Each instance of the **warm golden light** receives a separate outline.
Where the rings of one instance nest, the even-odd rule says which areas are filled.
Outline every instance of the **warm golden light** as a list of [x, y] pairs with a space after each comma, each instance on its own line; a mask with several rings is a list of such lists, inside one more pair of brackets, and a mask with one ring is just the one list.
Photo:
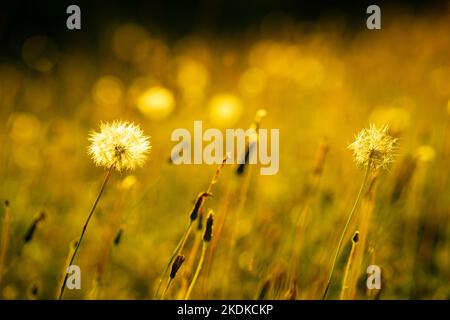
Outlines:
[[222, 127], [226, 127], [233, 126], [239, 119], [241, 115], [242, 111], [242, 105], [241, 101], [237, 96], [230, 94], [219, 94], [212, 98], [209, 104], [209, 115], [212, 122], [216, 125]]
[[402, 108], [376, 108], [372, 113], [370, 119], [376, 124], [380, 126], [384, 124], [389, 124], [390, 132], [397, 135], [404, 131], [409, 126], [410, 122], [410, 115], [408, 111]]
[[204, 65], [200, 62], [196, 60], [189, 58], [181, 58], [179, 64], [179, 68], [177, 74], [177, 83], [180, 87], [184, 94], [189, 98], [201, 98], [207, 85], [208, 85], [209, 77], [208, 71]]
[[138, 97], [137, 104], [138, 109], [145, 115], [150, 119], [159, 121], [164, 119], [168, 117], [172, 112], [175, 106], [175, 100], [174, 96], [171, 91], [166, 88], [159, 86], [155, 86], [145, 91]]
[[97, 81], [94, 86], [93, 93], [93, 98], [96, 103], [101, 106], [105, 106], [116, 105], [120, 103], [123, 96], [123, 86], [121, 82], [118, 78], [111, 76], [104, 76]]
[[[361, 300], [450, 299], [450, 202], [450, 7], [413, 4], [382, 4], [382, 29], [367, 29], [365, 4], [347, 12], [348, 5], [328, 6], [311, 14], [301, 1], [247, 1], [235, 2], [210, 0], [179, 6], [159, 1], [88, 3], [81, 5], [81, 29], [68, 29], [65, 20], [71, 17], [62, 6], [45, 5], [45, 1], [16, 1], [0, 13], [0, 226], [0, 299], [54, 299], [66, 288], [63, 299], [101, 300], [128, 299], [240, 299], [273, 300], [354, 299]], [[368, 266], [380, 266], [380, 289], [370, 286]], [[80, 266], [80, 288], [72, 289], [76, 282], [67, 265]], [[204, 240], [209, 210], [215, 210], [212, 232]], [[48, 219], [33, 226], [33, 220], [44, 211]], [[60, 281], [70, 275], [66, 286]]]
[[242, 93], [248, 96], [254, 96], [260, 94], [265, 87], [267, 79], [265, 72], [258, 68], [250, 68], [243, 73], [240, 79], [239, 83], [239, 87]]

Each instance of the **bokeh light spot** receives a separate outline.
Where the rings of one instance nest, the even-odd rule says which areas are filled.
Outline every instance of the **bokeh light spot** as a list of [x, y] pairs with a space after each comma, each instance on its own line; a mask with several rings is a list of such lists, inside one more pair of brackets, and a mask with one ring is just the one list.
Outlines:
[[241, 115], [242, 111], [242, 103], [240, 99], [236, 96], [231, 94], [218, 94], [212, 98], [209, 104], [209, 115], [211, 120], [214, 124], [218, 126], [223, 127], [233, 126], [239, 119]]
[[139, 97], [137, 102], [137, 106], [140, 111], [149, 118], [153, 120], [162, 120], [166, 118], [170, 115], [173, 110], [175, 106], [175, 100], [174, 96], [172, 92], [166, 88], [159, 86], [155, 86], [143, 92]]

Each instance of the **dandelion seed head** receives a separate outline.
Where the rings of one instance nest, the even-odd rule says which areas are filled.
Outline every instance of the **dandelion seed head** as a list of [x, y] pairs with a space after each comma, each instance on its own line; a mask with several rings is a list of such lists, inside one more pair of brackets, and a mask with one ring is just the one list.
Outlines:
[[369, 127], [362, 130], [355, 136], [355, 141], [348, 146], [349, 149], [353, 150], [354, 159], [357, 164], [367, 167], [368, 166], [375, 170], [382, 168], [385, 169], [394, 161], [395, 156], [395, 152], [397, 149], [397, 139], [389, 135], [388, 130], [388, 126], [386, 125], [380, 128], [373, 124], [372, 123]]
[[140, 128], [136, 125], [130, 122], [122, 121], [115, 121], [111, 123], [103, 122], [100, 125], [100, 131], [91, 133], [89, 139], [91, 143], [88, 149], [88, 152], [97, 166], [114, 167], [117, 171], [128, 170], [132, 170], [143, 165], [151, 148], [149, 138], [145, 136]]

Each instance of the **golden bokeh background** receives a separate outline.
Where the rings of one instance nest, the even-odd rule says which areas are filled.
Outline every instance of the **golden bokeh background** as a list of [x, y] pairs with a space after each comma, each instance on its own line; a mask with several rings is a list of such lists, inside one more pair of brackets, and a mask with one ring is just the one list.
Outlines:
[[[77, 259], [82, 271], [82, 290], [66, 290], [66, 299], [152, 299], [159, 278], [186, 224], [195, 197], [207, 187], [217, 167], [205, 165], [172, 165], [168, 160], [174, 143], [169, 140], [175, 128], [193, 129], [193, 120], [202, 120], [205, 128], [249, 128], [258, 109], [267, 110], [261, 128], [280, 128], [280, 171], [274, 176], [261, 176], [257, 166], [237, 176], [235, 166], [226, 165], [205, 207], [215, 210], [217, 221], [223, 222], [192, 298], [283, 299], [295, 288], [295, 299], [320, 299], [340, 233], [357, 192], [363, 173], [355, 164], [347, 147], [356, 132], [372, 123], [390, 125], [390, 133], [400, 140], [395, 164], [387, 171], [381, 172], [372, 198], [365, 199], [347, 235], [330, 290], [330, 298], [338, 298], [353, 232], [369, 221], [360, 270], [356, 270], [354, 299], [374, 298], [365, 288], [366, 266], [377, 263], [383, 270], [383, 289], [374, 296], [383, 299], [450, 299], [450, 180], [448, 167], [450, 162], [450, 10], [420, 14], [401, 9], [384, 12], [382, 30], [366, 30], [363, 19], [360, 27], [349, 31], [343, 21], [333, 15], [315, 23], [293, 20], [286, 15], [264, 20], [251, 30], [230, 36], [190, 33], [174, 40], [132, 21], [100, 27], [95, 48], [62, 45], [50, 36], [39, 34], [25, 38], [16, 59], [2, 59], [0, 66], [0, 199], [9, 201], [10, 221], [4, 223], [5, 209], [1, 209], [3, 240], [8, 238], [0, 273], [0, 297], [4, 299], [55, 299], [71, 241], [76, 239], [99, 189], [104, 170], [94, 166], [87, 153], [88, 135], [101, 121], [128, 120], [138, 124], [151, 139], [152, 153], [145, 166], [133, 172], [114, 173], [86, 234]], [[189, 259], [165, 298], [179, 298], [190, 280]], [[41, 212], [45, 213], [29, 242], [23, 237]], [[195, 245], [196, 231], [185, 246], [187, 258]], [[113, 242], [121, 229], [121, 243]]]

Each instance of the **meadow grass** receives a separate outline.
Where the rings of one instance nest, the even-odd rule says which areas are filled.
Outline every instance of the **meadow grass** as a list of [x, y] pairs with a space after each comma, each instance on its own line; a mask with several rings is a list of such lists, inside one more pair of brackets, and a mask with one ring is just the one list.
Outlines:
[[[68, 50], [63, 47], [53, 56], [46, 51], [32, 53], [55, 66], [44, 72], [18, 56], [0, 62], [0, 120], [0, 197], [12, 203], [0, 209], [0, 298], [5, 299], [53, 299], [63, 295], [65, 299], [182, 299], [186, 297], [204, 299], [369, 299], [449, 299], [450, 241], [450, 179], [448, 165], [450, 157], [449, 44], [450, 13], [444, 10], [433, 15], [421, 15], [417, 23], [410, 24], [415, 14], [398, 12], [395, 20], [385, 19], [382, 32], [375, 34], [331, 27], [329, 23], [314, 26], [288, 22], [284, 33], [271, 33], [269, 24], [229, 38], [197, 35], [172, 40], [136, 24], [113, 25], [111, 31], [100, 34], [98, 46]], [[245, 164], [220, 169], [207, 165], [175, 165], [166, 161], [175, 142], [169, 140], [175, 128], [192, 128], [193, 121], [202, 120], [205, 128], [248, 128], [262, 107], [270, 114], [257, 126], [280, 129], [280, 171], [274, 176], [260, 176], [260, 166]], [[373, 168], [366, 159], [380, 160], [380, 149], [365, 154], [361, 148], [345, 149], [363, 127], [372, 130], [370, 124], [397, 140], [385, 168]], [[122, 145], [105, 148], [98, 144], [117, 142], [117, 129], [139, 133], [133, 122], [152, 136], [152, 157], [146, 162], [147, 151], [131, 159]], [[76, 263], [82, 269], [82, 290], [64, 290], [67, 266]], [[382, 290], [367, 290], [367, 267], [374, 263], [382, 268]], [[107, 171], [109, 155], [118, 161], [104, 192], [99, 195], [101, 169], [93, 167], [92, 161]], [[214, 209], [214, 236], [206, 246], [202, 240], [208, 208]], [[105, 132], [93, 140], [89, 129], [100, 123]], [[149, 140], [142, 139], [137, 150], [150, 151]], [[360, 232], [357, 246], [351, 241], [356, 229]], [[391, 140], [380, 140], [380, 146], [387, 149]], [[173, 264], [181, 256], [186, 260], [180, 265]], [[251, 157], [248, 144], [243, 158]], [[122, 184], [135, 184], [126, 190]]]

